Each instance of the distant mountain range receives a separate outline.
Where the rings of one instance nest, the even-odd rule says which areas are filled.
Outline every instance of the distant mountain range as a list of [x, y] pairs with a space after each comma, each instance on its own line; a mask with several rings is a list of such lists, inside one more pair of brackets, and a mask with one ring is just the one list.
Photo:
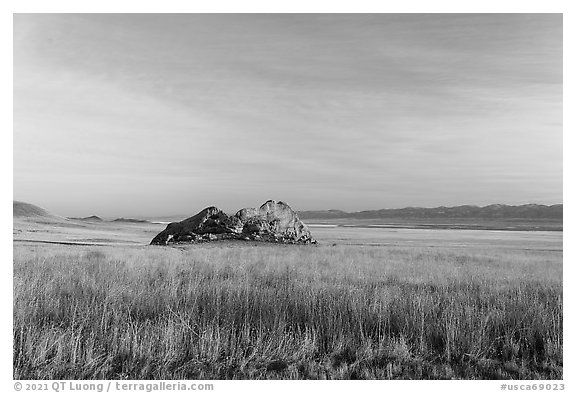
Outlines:
[[[409, 220], [436, 220], [440, 219], [459, 220], [474, 219], [527, 220], [549, 220], [562, 223], [563, 217], [563, 204], [548, 205], [528, 204], [516, 206], [500, 204], [493, 204], [482, 207], [471, 205], [466, 205], [451, 207], [443, 207], [427, 208], [411, 207], [396, 209], [369, 210], [356, 212], [347, 212], [340, 210], [297, 211], [299, 218], [303, 220], [354, 219], [361, 220], [386, 219]], [[37, 206], [28, 203], [13, 201], [13, 212], [14, 218], [38, 219], [47, 220], [67, 220], [63, 217], [57, 216]], [[136, 223], [146, 223], [150, 221], [144, 219], [126, 218], [116, 218], [113, 222]], [[70, 218], [68, 219], [90, 222], [104, 222], [99, 216], [91, 216], [82, 218]], [[181, 220], [180, 216], [166, 218], [168, 222]]]
[[318, 219], [456, 219], [460, 218], [465, 219], [538, 219], [563, 220], [563, 204], [548, 205], [530, 204], [515, 206], [500, 204], [493, 204], [482, 207], [471, 205], [466, 205], [451, 207], [445, 207], [425, 208], [411, 207], [396, 209], [389, 209], [371, 210], [355, 212], [347, 212], [340, 210], [329, 210], [301, 211], [297, 212], [298, 216], [303, 220]]

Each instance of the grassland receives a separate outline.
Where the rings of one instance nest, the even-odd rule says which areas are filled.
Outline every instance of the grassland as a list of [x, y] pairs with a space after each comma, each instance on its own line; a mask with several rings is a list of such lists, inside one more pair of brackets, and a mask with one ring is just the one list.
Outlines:
[[480, 379], [562, 379], [562, 252], [514, 249], [429, 247], [371, 247], [358, 245], [280, 246], [253, 246], [245, 244], [205, 245], [186, 248], [94, 246], [89, 247], [14, 243], [14, 289], [13, 362], [15, 379], [264, 379], [354, 379], [359, 378], [426, 379], [449, 378]]

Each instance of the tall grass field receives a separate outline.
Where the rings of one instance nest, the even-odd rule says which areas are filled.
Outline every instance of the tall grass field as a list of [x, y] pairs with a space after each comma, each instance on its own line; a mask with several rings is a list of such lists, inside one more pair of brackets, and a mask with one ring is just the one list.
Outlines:
[[384, 247], [340, 245], [298, 246], [208, 245], [185, 248], [40, 245], [14, 245], [13, 375], [15, 379], [501, 379], [562, 379], [562, 253], [514, 250]]

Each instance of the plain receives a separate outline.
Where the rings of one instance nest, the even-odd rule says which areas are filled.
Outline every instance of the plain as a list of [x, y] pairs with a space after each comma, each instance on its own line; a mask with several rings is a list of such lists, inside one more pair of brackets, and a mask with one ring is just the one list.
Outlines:
[[[134, 224], [129, 243], [84, 246], [18, 241], [27, 231], [15, 232], [14, 257], [14, 378], [19, 379], [340, 379], [372, 378], [421, 379], [456, 378], [467, 379], [562, 379], [562, 233], [491, 233], [487, 231], [430, 231], [351, 228], [313, 228], [323, 242], [317, 246], [285, 246], [238, 242], [200, 244], [184, 247], [158, 247], [133, 244], [153, 230], [146, 226]], [[128, 233], [129, 224], [114, 229]]]

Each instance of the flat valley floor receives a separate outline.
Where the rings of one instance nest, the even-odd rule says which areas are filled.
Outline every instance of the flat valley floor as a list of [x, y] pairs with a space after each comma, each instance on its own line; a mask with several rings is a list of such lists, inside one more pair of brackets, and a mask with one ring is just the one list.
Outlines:
[[563, 379], [563, 353], [562, 232], [340, 227], [327, 225], [310, 226], [318, 245], [299, 246], [246, 242], [218, 242], [169, 247], [146, 245], [166, 224], [35, 220], [14, 218], [14, 285], [13, 366], [16, 379]]

